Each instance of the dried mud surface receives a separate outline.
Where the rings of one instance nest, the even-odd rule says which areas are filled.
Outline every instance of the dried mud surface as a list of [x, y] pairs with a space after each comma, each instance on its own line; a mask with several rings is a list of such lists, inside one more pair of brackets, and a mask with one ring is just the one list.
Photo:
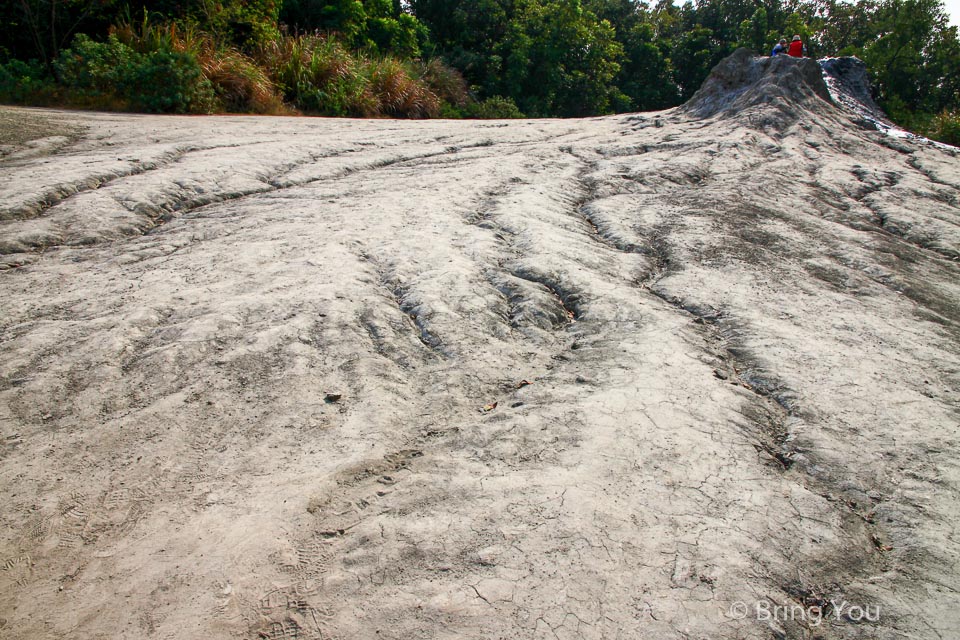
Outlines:
[[[2, 118], [55, 119], [77, 134], [16, 141], [0, 164], [0, 583], [0, 635], [10, 639], [149, 638], [347, 639], [352, 638], [953, 638], [960, 632], [958, 510], [960, 162], [951, 150], [868, 132], [813, 92], [806, 101], [783, 110], [749, 102], [705, 116], [692, 109], [576, 121], [412, 122], [240, 117], [151, 117], [0, 109]], [[805, 615], [759, 616], [776, 605], [804, 609]], [[853, 605], [878, 615], [858, 620]]]

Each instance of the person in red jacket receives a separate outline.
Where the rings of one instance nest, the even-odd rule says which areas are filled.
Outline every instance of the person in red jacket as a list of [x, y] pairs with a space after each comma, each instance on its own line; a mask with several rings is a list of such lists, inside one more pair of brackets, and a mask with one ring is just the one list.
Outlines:
[[803, 57], [805, 51], [805, 47], [803, 44], [799, 35], [794, 35], [792, 41], [789, 46], [788, 55], [794, 57]]

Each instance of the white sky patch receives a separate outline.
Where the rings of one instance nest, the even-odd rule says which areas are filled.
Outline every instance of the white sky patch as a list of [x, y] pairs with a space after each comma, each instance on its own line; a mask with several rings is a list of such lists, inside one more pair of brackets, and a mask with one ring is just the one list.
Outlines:
[[950, 24], [954, 26], [960, 26], [960, 0], [944, 0], [943, 4], [948, 15]]

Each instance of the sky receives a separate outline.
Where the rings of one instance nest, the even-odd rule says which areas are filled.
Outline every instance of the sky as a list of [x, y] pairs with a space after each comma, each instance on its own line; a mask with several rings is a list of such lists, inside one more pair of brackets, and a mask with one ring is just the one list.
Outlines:
[[950, 19], [950, 24], [956, 26], [960, 26], [960, 0], [944, 0], [944, 5], [947, 13]]

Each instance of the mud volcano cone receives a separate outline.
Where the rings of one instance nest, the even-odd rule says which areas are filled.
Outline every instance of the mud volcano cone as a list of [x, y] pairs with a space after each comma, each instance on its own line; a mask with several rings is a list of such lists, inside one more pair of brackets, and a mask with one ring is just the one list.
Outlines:
[[702, 86], [682, 108], [684, 112], [695, 117], [705, 118], [717, 115], [736, 115], [756, 107], [761, 106], [779, 115], [781, 120], [791, 120], [797, 117], [802, 109], [818, 111], [832, 108], [833, 102], [819, 63], [815, 59], [780, 56], [774, 58], [754, 56], [750, 50], [740, 48], [715, 67]]

